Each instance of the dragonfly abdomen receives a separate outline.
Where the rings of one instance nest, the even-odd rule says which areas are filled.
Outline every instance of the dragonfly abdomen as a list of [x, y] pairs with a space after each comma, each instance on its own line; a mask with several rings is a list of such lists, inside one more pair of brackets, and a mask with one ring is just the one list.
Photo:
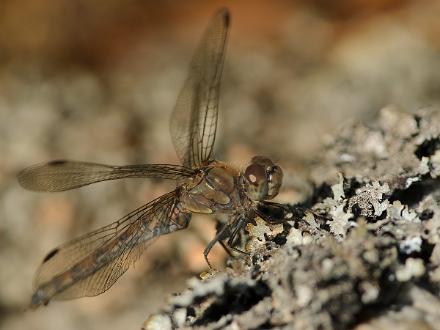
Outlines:
[[[107, 281], [104, 274], [100, 279], [92, 278], [96, 273], [101, 272], [105, 273], [104, 269], [111, 264], [123, 254], [135, 248], [140, 242], [145, 240], [140, 238], [140, 231], [137, 224], [128, 227], [125, 231], [97, 249], [92, 253], [82, 259], [66, 270], [56, 275], [48, 281], [40, 284], [32, 297], [31, 303], [31, 307], [36, 307], [42, 304], [47, 304], [52, 298], [61, 299], [68, 299], [82, 296], [95, 294], [87, 294], [89, 291], [89, 286], [93, 285], [93, 282], [102, 281]], [[108, 286], [114, 283], [114, 279]], [[105, 283], [103, 287], [108, 287]], [[95, 295], [101, 293], [97, 291]]]

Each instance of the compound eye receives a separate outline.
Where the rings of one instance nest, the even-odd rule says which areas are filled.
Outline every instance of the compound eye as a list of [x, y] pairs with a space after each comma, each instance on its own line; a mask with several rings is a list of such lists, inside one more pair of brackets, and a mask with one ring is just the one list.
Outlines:
[[283, 173], [280, 167], [278, 166], [273, 166], [268, 172], [268, 198], [271, 199], [277, 195], [281, 186], [283, 177]]
[[255, 156], [251, 159], [251, 163], [254, 164], [258, 164], [267, 168], [274, 166], [273, 162], [268, 158], [264, 156]]
[[245, 176], [248, 182], [254, 185], [258, 185], [265, 181], [266, 179], [266, 172], [265, 167], [255, 163], [248, 166], [245, 171]]

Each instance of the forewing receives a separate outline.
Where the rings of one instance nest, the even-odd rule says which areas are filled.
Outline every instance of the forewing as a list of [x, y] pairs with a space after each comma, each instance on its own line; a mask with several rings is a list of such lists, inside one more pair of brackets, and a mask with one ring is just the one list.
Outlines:
[[29, 167], [20, 172], [17, 177], [20, 184], [26, 189], [38, 191], [48, 191], [52, 192], [68, 190], [103, 181], [125, 178], [157, 178], [178, 180], [192, 175], [194, 171], [183, 166], [164, 164], [149, 164], [122, 166], [113, 166], [94, 163], [64, 160], [58, 160]]
[[144, 250], [146, 244], [150, 243], [154, 238], [186, 227], [189, 220], [189, 215], [179, 213], [177, 206], [178, 200], [178, 189], [158, 198], [139, 208], [117, 221], [60, 246], [52, 251], [46, 256], [37, 272], [34, 283], [35, 292], [30, 306], [35, 307], [52, 299], [71, 299], [80, 297], [97, 295], [105, 291], [113, 285], [116, 281], [139, 257]]
[[229, 11], [222, 9], [214, 16], [194, 54], [191, 62], [187, 79], [179, 95], [171, 118], [170, 127], [171, 134], [176, 151], [184, 166], [193, 167], [198, 167], [210, 159], [216, 134], [218, 113], [218, 105], [219, 91], [228, 33], [229, 19]]

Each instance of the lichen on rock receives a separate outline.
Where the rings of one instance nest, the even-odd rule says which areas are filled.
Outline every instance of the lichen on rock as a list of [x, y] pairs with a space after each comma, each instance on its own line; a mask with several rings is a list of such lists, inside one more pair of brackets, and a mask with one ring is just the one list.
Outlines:
[[381, 110], [375, 120], [367, 124], [346, 125], [311, 167], [310, 180], [316, 188], [314, 194], [300, 206], [307, 211], [297, 212], [298, 205], [288, 205], [294, 216], [280, 225], [272, 225], [259, 221], [247, 227], [249, 238], [247, 249], [250, 258], [242, 258], [229, 263], [226, 270], [204, 280], [193, 280], [187, 291], [172, 299], [159, 315], [169, 320], [174, 328], [227, 329], [373, 329], [397, 328], [406, 329], [403, 325], [422, 326], [426, 329], [438, 329], [440, 317], [440, 304], [440, 211], [438, 203], [440, 199], [440, 114], [433, 109], [421, 109], [412, 114], [399, 111], [396, 107], [389, 106]]

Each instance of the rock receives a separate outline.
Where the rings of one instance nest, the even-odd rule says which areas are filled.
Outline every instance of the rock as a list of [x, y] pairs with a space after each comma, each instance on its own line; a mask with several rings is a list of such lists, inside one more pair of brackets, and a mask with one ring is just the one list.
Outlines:
[[250, 257], [229, 264], [226, 270], [204, 280], [193, 280], [189, 289], [163, 309], [162, 317], [168, 316], [176, 327], [188, 329], [197, 326], [201, 329], [350, 329], [439, 329], [440, 308], [432, 307], [439, 305], [440, 261], [439, 254], [440, 210], [437, 202], [440, 198], [439, 172], [440, 156], [440, 114], [432, 109], [419, 110], [413, 114], [400, 112], [393, 106], [381, 110], [375, 121], [367, 124], [356, 124], [345, 127], [325, 150], [311, 171], [311, 180], [316, 188], [314, 194], [303, 204], [309, 211], [296, 213], [297, 205], [289, 206], [295, 215], [281, 226], [257, 221], [257, 226], [248, 225], [249, 240], [246, 246]]

